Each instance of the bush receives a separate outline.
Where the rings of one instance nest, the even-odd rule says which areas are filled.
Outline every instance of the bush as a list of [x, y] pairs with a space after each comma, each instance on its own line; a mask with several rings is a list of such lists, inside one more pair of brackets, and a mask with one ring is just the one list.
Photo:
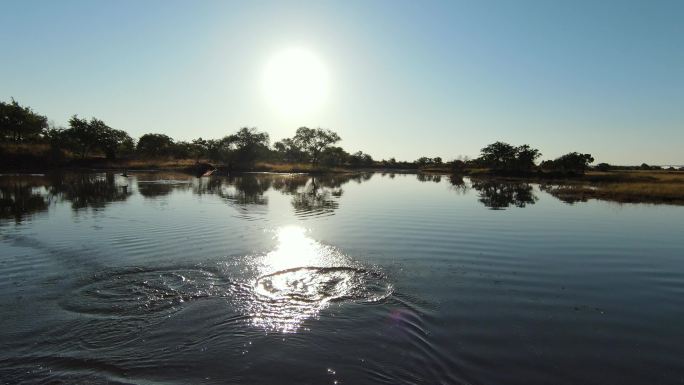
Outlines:
[[595, 168], [600, 171], [609, 171], [613, 168], [612, 167], [610, 164], [606, 163], [598, 163]]

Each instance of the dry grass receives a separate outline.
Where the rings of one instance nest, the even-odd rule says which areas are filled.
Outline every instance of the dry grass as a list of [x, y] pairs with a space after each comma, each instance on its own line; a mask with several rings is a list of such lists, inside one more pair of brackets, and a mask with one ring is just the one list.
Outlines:
[[257, 162], [253, 170], [256, 171], [272, 172], [285, 173], [341, 173], [350, 172], [350, 170], [342, 168], [336, 168], [314, 167], [309, 163], [279, 163], [261, 162]]
[[565, 201], [585, 201], [589, 199], [599, 199], [620, 202], [635, 202], [684, 204], [684, 172], [672, 171], [617, 171], [605, 173], [592, 172], [579, 180], [567, 183], [545, 185], [544, 189], [553, 195]]
[[194, 166], [197, 162], [193, 159], [137, 159], [115, 160], [109, 160], [103, 159], [98, 161], [93, 162], [91, 166], [105, 168], [149, 169], [182, 169]]
[[680, 171], [654, 170], [626, 170], [624, 171], [611, 171], [607, 172], [593, 171], [587, 172], [583, 179], [590, 182], [623, 182], [644, 183], [648, 182], [663, 183], [684, 183], [684, 172]]

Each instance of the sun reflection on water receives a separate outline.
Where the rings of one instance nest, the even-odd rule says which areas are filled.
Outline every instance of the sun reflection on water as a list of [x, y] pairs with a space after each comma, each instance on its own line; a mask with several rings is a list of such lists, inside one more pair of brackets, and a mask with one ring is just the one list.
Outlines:
[[299, 227], [289, 226], [278, 229], [275, 234], [277, 245], [275, 249], [262, 257], [258, 264], [258, 274], [252, 285], [252, 294], [246, 302], [247, 312], [253, 325], [268, 330], [290, 333], [298, 330], [306, 319], [318, 317], [319, 313], [332, 302], [342, 301], [371, 302], [383, 300], [391, 294], [393, 288], [384, 275], [375, 269], [365, 268], [332, 246], [327, 246], [308, 237], [306, 229]]

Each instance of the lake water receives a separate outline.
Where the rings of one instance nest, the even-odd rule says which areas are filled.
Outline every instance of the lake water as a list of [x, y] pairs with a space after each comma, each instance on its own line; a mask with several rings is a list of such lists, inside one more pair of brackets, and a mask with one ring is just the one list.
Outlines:
[[303, 175], [246, 174], [235, 178], [198, 178], [172, 173], [133, 173], [130, 177], [102, 174], [0, 175], [0, 383], [251, 384], [679, 384], [684, 382], [684, 207], [613, 203], [597, 201], [565, 203], [533, 184], [504, 184], [440, 176], [376, 174], [311, 178]]

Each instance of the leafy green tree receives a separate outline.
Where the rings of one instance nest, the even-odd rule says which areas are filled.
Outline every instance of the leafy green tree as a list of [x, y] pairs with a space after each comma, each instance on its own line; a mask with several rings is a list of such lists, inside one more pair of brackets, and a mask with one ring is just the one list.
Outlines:
[[122, 154], [129, 154], [133, 153], [135, 146], [134, 140], [124, 131], [106, 127], [103, 130], [98, 142], [98, 145], [108, 159], [113, 159]]
[[151, 133], [149, 134], [145, 134], [139, 138], [136, 148], [136, 150], [140, 155], [151, 157], [168, 156], [172, 155], [174, 143], [173, 139], [164, 134], [155, 134]]
[[180, 159], [185, 159], [192, 158], [194, 154], [193, 151], [193, 144], [185, 141], [174, 142], [170, 149], [170, 154], [173, 158]]
[[323, 150], [320, 156], [320, 162], [324, 165], [330, 167], [336, 167], [341, 166], [347, 163], [350, 156], [343, 148], [334, 146], [332, 147], [328, 147]]
[[465, 161], [458, 159], [456, 159], [449, 163], [452, 173], [461, 173], [465, 169], [466, 165]]
[[243, 166], [252, 166], [258, 157], [268, 152], [269, 136], [267, 133], [258, 131], [256, 128], [252, 128], [242, 127], [237, 133], [230, 136], [230, 141], [234, 149], [234, 161]]
[[280, 160], [287, 162], [301, 162], [307, 160], [307, 154], [300, 148], [296, 145], [293, 139], [289, 138], [282, 139], [284, 140], [276, 142], [273, 146]]
[[423, 167], [433, 163], [433, 158], [425, 157], [424, 156], [419, 158], [414, 162], [420, 167]]
[[209, 152], [209, 147], [210, 141], [206, 140], [201, 137], [193, 140], [190, 144], [190, 152], [192, 157], [199, 161], [199, 159], [203, 157], [211, 159]]
[[327, 147], [340, 141], [341, 139], [338, 134], [328, 129], [323, 129], [319, 128], [315, 129], [311, 129], [306, 127], [300, 127], [293, 138], [294, 145], [302, 151], [307, 154], [312, 165], [316, 165], [319, 161], [319, 157], [322, 151]]
[[371, 155], [362, 152], [362, 151], [358, 151], [351, 155], [349, 159], [350, 166], [355, 167], [369, 167], [373, 165], [374, 161]]
[[230, 142], [226, 136], [224, 139], [219, 140], [215, 139], [203, 139], [201, 137], [192, 141], [193, 149], [193, 155], [197, 160], [201, 157], [205, 157], [213, 161], [217, 161], [221, 160], [221, 155], [222, 149], [226, 143]]
[[92, 117], [90, 121], [84, 119], [80, 119], [77, 115], [73, 115], [69, 122], [69, 128], [64, 132], [62, 137], [64, 145], [76, 154], [82, 158], [86, 158], [92, 152], [98, 149], [101, 144], [101, 139], [105, 136], [105, 131], [110, 128], [102, 121]]
[[47, 117], [36, 114], [28, 107], [21, 106], [13, 98], [11, 103], [0, 102], [0, 140], [5, 141], [12, 141], [16, 143], [37, 139], [44, 130], [47, 129]]

